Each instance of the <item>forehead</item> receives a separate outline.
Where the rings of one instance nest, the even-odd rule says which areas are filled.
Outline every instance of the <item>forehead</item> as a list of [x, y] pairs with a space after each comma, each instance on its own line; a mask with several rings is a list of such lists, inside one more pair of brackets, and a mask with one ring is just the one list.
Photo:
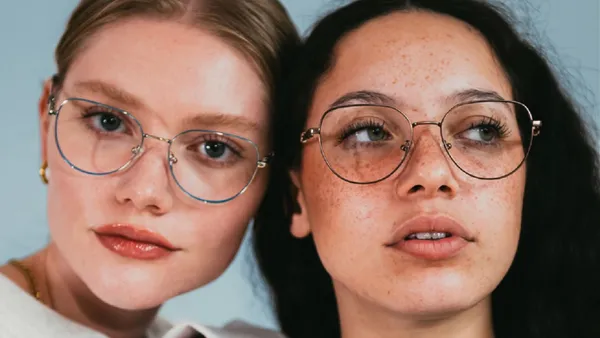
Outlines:
[[427, 12], [416, 11], [412, 12], [398, 12], [372, 20], [346, 35], [335, 47], [333, 67], [323, 78], [315, 95], [314, 104], [321, 110], [341, 96], [351, 91], [372, 90], [384, 93], [409, 106], [409, 110], [422, 108], [430, 102], [437, 102], [457, 91], [472, 89], [495, 91], [508, 100], [511, 96], [510, 86], [503, 71], [497, 62], [487, 42], [479, 32], [461, 21], [443, 15]]
[[84, 47], [71, 66], [65, 82], [65, 90], [77, 83], [90, 82], [104, 82], [123, 90], [142, 101], [145, 107], [158, 115], [172, 119], [208, 112], [232, 115], [242, 115], [253, 120], [258, 124], [264, 124], [267, 116], [266, 109], [267, 91], [252, 63], [239, 52], [217, 37], [204, 30], [181, 23], [142, 18], [137, 18], [121, 21], [102, 28], [85, 43]]

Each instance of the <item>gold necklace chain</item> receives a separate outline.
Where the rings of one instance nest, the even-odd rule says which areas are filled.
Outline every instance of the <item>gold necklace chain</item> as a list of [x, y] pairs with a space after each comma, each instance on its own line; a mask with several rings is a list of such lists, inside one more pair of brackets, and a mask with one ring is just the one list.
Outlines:
[[[34, 275], [32, 271], [20, 261], [15, 259], [11, 259], [8, 263], [18, 269], [26, 278], [28, 282], [31, 295], [35, 297], [39, 302], [44, 303], [41, 297], [41, 293], [39, 289]], [[54, 308], [53, 301], [49, 288], [47, 288], [48, 294], [49, 302], [48, 306], [52, 309]], [[44, 267], [44, 269], [44, 273], [46, 276], [46, 272]], [[45, 285], [48, 286], [47, 280]]]

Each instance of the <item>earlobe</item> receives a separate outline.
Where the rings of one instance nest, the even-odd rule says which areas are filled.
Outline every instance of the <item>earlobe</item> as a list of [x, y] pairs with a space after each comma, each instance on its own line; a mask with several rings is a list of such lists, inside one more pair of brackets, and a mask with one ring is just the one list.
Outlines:
[[300, 183], [299, 177], [299, 173], [296, 171], [291, 171], [290, 174], [291, 180], [295, 187], [297, 192], [296, 197], [296, 201], [298, 206], [300, 210], [296, 211], [292, 216], [292, 223], [290, 229], [292, 235], [297, 238], [304, 238], [308, 236], [311, 232], [310, 225], [308, 221], [306, 206], [302, 187]]

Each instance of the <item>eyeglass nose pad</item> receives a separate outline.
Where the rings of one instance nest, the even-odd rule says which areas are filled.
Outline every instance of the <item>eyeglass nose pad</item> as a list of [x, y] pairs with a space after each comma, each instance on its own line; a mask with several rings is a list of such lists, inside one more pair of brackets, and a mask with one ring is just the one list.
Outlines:
[[142, 154], [144, 150], [141, 145], [134, 146], [131, 150], [134, 156], [136, 156], [136, 157]]
[[450, 150], [452, 148], [452, 144], [448, 142], [444, 142], [444, 147], [448, 150]]
[[171, 152], [170, 151], [169, 157], [169, 161], [170, 165], [176, 164], [178, 161], [174, 154]]
[[406, 140], [404, 144], [400, 147], [402, 151], [407, 152], [411, 149], [411, 142], [410, 140]]

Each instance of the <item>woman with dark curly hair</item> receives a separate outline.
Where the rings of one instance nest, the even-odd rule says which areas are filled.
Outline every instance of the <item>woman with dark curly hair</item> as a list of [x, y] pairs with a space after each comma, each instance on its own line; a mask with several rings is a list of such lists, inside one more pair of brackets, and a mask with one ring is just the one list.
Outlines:
[[518, 35], [505, 11], [481, 0], [358, 0], [323, 17], [306, 40], [288, 82], [287, 95], [280, 98], [280, 110], [290, 112], [279, 124], [275, 151], [280, 155], [266, 198], [256, 219], [255, 246], [261, 269], [272, 290], [278, 317], [284, 332], [291, 338], [374, 337], [514, 337], [566, 338], [600, 337], [598, 281], [600, 229], [600, 198], [595, 144], [574, 104], [540, 51]]

